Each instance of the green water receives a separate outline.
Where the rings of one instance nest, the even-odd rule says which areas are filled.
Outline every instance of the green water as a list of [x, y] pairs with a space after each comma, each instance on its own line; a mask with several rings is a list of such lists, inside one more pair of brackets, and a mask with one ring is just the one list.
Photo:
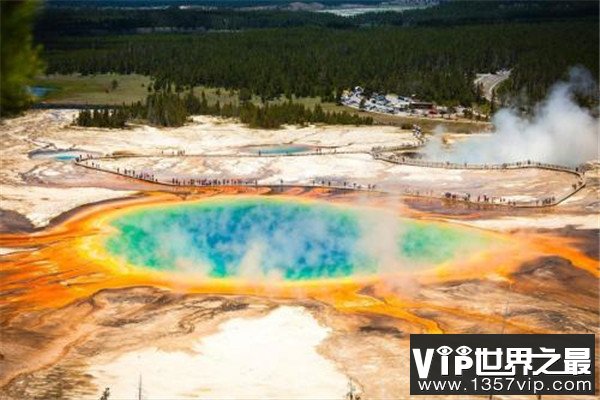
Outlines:
[[305, 145], [272, 145], [270, 146], [256, 146], [252, 147], [252, 151], [256, 154], [269, 155], [280, 155], [300, 153], [309, 151], [312, 147]]
[[[211, 277], [223, 277], [273, 274], [291, 280], [302, 280], [318, 278], [328, 278], [375, 273], [389, 263], [390, 258], [400, 260], [403, 268], [417, 268], [453, 259], [462, 253], [484, 245], [486, 240], [473, 232], [441, 225], [400, 219], [383, 212], [374, 211], [364, 212], [359, 209], [291, 200], [258, 198], [211, 201], [150, 208], [126, 214], [111, 223], [119, 231], [105, 242], [109, 252], [137, 266], [159, 270], [188, 271], [201, 271]], [[393, 244], [383, 250], [376, 244], [383, 239], [382, 234]], [[394, 222], [390, 230], [390, 217]], [[378, 227], [384, 225], [386, 229], [382, 231]]]

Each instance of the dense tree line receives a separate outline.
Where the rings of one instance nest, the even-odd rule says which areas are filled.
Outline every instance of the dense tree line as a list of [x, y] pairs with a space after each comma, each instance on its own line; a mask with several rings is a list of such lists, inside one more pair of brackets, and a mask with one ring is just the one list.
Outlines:
[[285, 28], [305, 26], [316, 26], [338, 28], [348, 28], [356, 26], [351, 20], [328, 13], [317, 13], [305, 11], [262, 10], [250, 11], [238, 11], [226, 9], [203, 10], [185, 9], [171, 7], [167, 9], [140, 9], [124, 10], [118, 9], [84, 10], [76, 8], [47, 8], [36, 26], [36, 36], [42, 40], [65, 35], [75, 35], [96, 36], [100, 34], [115, 34], [174, 31], [179, 32], [220, 31], [233, 31], [262, 28]]
[[200, 98], [194, 95], [192, 90], [183, 98], [190, 115], [213, 115], [225, 117], [237, 117], [244, 123], [252, 127], [269, 128], [279, 128], [282, 124], [304, 125], [310, 123], [319, 123], [349, 125], [371, 125], [374, 120], [370, 117], [363, 117], [345, 112], [325, 112], [319, 103], [312, 109], [298, 103], [294, 103], [291, 99], [285, 102], [273, 103], [265, 102], [261, 105], [254, 105], [242, 90], [239, 94], [239, 104], [227, 103], [222, 106], [218, 101], [210, 106], [203, 91]]
[[311, 123], [319, 123], [349, 125], [371, 125], [374, 120], [370, 117], [362, 117], [346, 112], [325, 112], [319, 103], [312, 109], [291, 101], [281, 103], [256, 105], [248, 101], [238, 104], [229, 103], [222, 105], [218, 102], [210, 106], [203, 92], [199, 98], [191, 91], [183, 96], [165, 89], [149, 94], [144, 102], [138, 102], [111, 110], [107, 109], [99, 110], [84, 110], [80, 111], [75, 121], [76, 125], [90, 127], [123, 128], [128, 120], [140, 120], [154, 125], [175, 127], [184, 125], [191, 115], [209, 115], [239, 118], [241, 122], [255, 128], [276, 129], [285, 124], [304, 125]]
[[230, 89], [243, 89], [269, 100], [280, 95], [319, 96], [330, 99], [337, 97], [343, 89], [359, 85], [373, 91], [411, 95], [449, 105], [460, 104], [469, 105], [482, 99], [472, 83], [477, 72], [491, 72], [504, 68], [511, 68], [513, 73], [507, 85], [510, 94], [520, 94], [523, 89], [532, 101], [543, 97], [549, 86], [564, 76], [572, 65], [583, 65], [598, 78], [598, 21], [572, 21], [537, 24], [504, 24], [480, 26], [460, 26], [448, 28], [377, 28], [354, 30], [307, 28], [254, 30], [232, 33], [217, 33], [188, 35], [166, 34], [63, 38], [47, 43], [48, 72], [93, 74], [106, 72], [137, 73], [153, 76], [160, 86], [168, 82], [180, 87], [205, 85]]
[[290, 101], [271, 105], [267, 103], [262, 106], [257, 106], [251, 103], [246, 103], [241, 106], [238, 111], [240, 120], [251, 127], [268, 128], [278, 128], [284, 124], [305, 125], [309, 123], [318, 123], [348, 125], [371, 125], [374, 120], [370, 117], [361, 117], [355, 114], [351, 114], [347, 112], [325, 112], [320, 105], [316, 105], [314, 109], [309, 109], [302, 105]]
[[84, 109], [79, 112], [74, 122], [77, 125], [87, 127], [120, 128], [124, 128], [128, 121], [134, 120], [158, 126], [168, 127], [174, 127], [181, 126], [188, 121], [189, 117], [192, 113], [189, 108], [190, 104], [179, 95], [162, 89], [161, 91], [149, 94], [144, 102], [139, 101], [129, 105], [125, 105], [111, 109], [106, 108], [100, 109]]
[[123, 128], [125, 125], [130, 115], [128, 111], [123, 107], [112, 109], [86, 109], [79, 112], [75, 122], [77, 125], [85, 127], [95, 127], [118, 128]]
[[147, 96], [146, 100], [143, 104], [139, 102], [132, 105], [129, 109], [131, 118], [144, 120], [153, 125], [162, 126], [182, 126], [188, 119], [190, 113], [186, 106], [186, 104], [179, 94], [168, 92], [170, 91], [159, 91], [161, 92], [152, 93]]

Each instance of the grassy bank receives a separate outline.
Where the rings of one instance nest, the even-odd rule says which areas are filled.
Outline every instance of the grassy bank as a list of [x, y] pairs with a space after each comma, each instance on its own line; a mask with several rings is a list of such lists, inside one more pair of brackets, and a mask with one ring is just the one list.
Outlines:
[[[147, 94], [147, 86], [150, 81], [148, 77], [140, 75], [103, 74], [83, 76], [79, 74], [64, 75], [58, 74], [37, 77], [33, 85], [50, 89], [42, 99], [43, 102], [56, 103], [110, 104], [128, 104], [140, 100], [144, 100]], [[113, 87], [113, 81], [117, 83]]]

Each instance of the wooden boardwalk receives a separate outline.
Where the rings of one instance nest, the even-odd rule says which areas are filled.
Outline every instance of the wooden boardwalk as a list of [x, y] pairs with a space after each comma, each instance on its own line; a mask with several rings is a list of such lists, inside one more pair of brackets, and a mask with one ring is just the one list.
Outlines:
[[[498, 164], [478, 164], [439, 162], [418, 160], [394, 154], [384, 154], [389, 148], [378, 147], [368, 151], [339, 151], [335, 150], [282, 154], [186, 154], [182, 152], [178, 152], [143, 154], [115, 154], [95, 157], [83, 154], [75, 160], [75, 165], [148, 183], [170, 187], [191, 188], [222, 186], [242, 186], [280, 188], [298, 187], [307, 188], [325, 188], [346, 191], [367, 191], [400, 195], [404, 196], [437, 199], [470, 205], [519, 208], [539, 208], [556, 206], [572, 196], [586, 186], [585, 176], [580, 168], [572, 168], [559, 165], [528, 161]], [[260, 184], [258, 178], [236, 178], [176, 177], [169, 180], [159, 179], [152, 173], [145, 172], [141, 173], [119, 167], [115, 169], [106, 168], [101, 165], [102, 160], [117, 160], [131, 158], [197, 157], [203, 158], [246, 157], [259, 158], [316, 156], [342, 154], [368, 154], [377, 160], [390, 163], [428, 168], [456, 169], [461, 170], [508, 170], [537, 168], [572, 174], [578, 179], [572, 190], [565, 195], [558, 198], [550, 197], [533, 201], [521, 202], [504, 200], [503, 197], [486, 197], [477, 199], [465, 194], [441, 193], [406, 187], [398, 191], [383, 191], [375, 185], [365, 185], [353, 183], [348, 180], [342, 183], [333, 181], [313, 180], [312, 185], [280, 180], [280, 184]], [[404, 149], [408, 146], [394, 146], [393, 150]]]

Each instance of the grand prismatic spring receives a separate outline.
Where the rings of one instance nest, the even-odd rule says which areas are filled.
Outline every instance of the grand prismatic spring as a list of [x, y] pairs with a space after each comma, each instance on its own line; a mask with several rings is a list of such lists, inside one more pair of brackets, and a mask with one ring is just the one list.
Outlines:
[[[246, 277], [251, 278], [267, 277], [272, 274], [286, 280], [302, 280], [336, 278], [377, 274], [380, 268], [385, 268], [385, 258], [396, 261], [399, 268], [401, 259], [406, 269], [417, 268], [423, 264], [433, 265], [452, 261], [458, 257], [460, 252], [469, 253], [485, 246], [484, 237], [462, 229], [397, 219], [395, 215], [388, 215], [383, 211], [366, 211], [359, 208], [334, 206], [321, 202], [302, 202], [294, 199], [280, 200], [258, 198], [224, 199], [161, 207], [152, 207], [120, 216], [110, 224], [118, 231], [106, 239], [105, 246], [111, 255], [122, 257], [125, 264], [177, 273], [178, 270], [204, 272], [208, 278]], [[389, 239], [397, 247], [388, 250], [389, 254], [381, 254], [369, 245], [375, 234], [392, 235]], [[383, 233], [374, 231], [386, 217], [392, 219], [393, 231]]]
[[[118, 287], [124, 284], [157, 284], [172, 287], [184, 287], [192, 292], [239, 293], [277, 293], [293, 297], [317, 296], [343, 308], [349, 299], [366, 301], [355, 305], [378, 308], [369, 297], [359, 294], [361, 287], [372, 285], [387, 296], [402, 298], [402, 293], [387, 292], [389, 282], [446, 281], [480, 275], [502, 280], [521, 263], [556, 245], [556, 241], [539, 242], [535, 238], [515, 237], [426, 218], [407, 218], [390, 209], [386, 202], [364, 200], [330, 202], [294, 196], [227, 195], [182, 202], [173, 196], [158, 195], [131, 202], [118, 203], [117, 207], [100, 205], [45, 232], [28, 236], [6, 235], [1, 243], [7, 247], [26, 246], [25, 250], [12, 256], [15, 267], [25, 262], [32, 264], [31, 268], [21, 270], [19, 274], [33, 274], [41, 284], [44, 280], [42, 269], [73, 275], [74, 283], [58, 286], [53, 279], [48, 279], [49, 287], [41, 292], [23, 291], [23, 301], [30, 306], [40, 301], [58, 305], [99, 287]], [[593, 260], [564, 249], [578, 267], [593, 271]], [[500, 262], [490, 265], [481, 261], [494, 258]], [[383, 313], [398, 314], [401, 310], [384, 309]], [[12, 302], [16, 305], [21, 296], [17, 295]]]

